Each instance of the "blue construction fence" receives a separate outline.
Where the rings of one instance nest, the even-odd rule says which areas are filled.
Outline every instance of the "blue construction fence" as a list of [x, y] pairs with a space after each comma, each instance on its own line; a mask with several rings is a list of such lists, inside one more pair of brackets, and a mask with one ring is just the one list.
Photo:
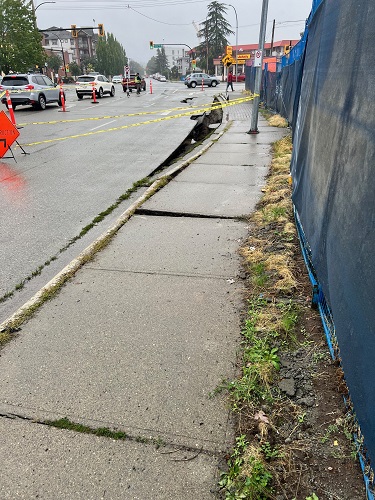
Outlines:
[[[359, 424], [360, 461], [364, 473], [368, 499], [374, 499], [375, 423], [375, 269], [374, 261], [375, 249], [375, 71], [374, 57], [375, 27], [375, 0], [313, 0], [312, 10], [307, 22], [304, 35], [299, 43], [281, 63], [280, 71], [273, 73], [266, 67], [263, 72], [261, 96], [264, 105], [285, 117], [293, 129], [293, 153], [291, 167], [293, 186], [292, 196], [300, 238], [315, 289], [317, 302], [322, 318], [331, 352], [341, 363], [350, 394], [350, 403]], [[246, 68], [246, 88], [254, 91], [255, 68]]]

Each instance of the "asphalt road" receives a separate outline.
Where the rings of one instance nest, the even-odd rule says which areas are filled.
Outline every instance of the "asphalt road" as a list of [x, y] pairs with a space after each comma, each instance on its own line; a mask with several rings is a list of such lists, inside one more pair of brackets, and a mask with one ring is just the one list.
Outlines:
[[[115, 97], [106, 96], [94, 105], [88, 96], [79, 102], [72, 87], [66, 89], [67, 113], [62, 113], [56, 105], [49, 105], [45, 111], [35, 111], [30, 107], [19, 107], [15, 113], [20, 132], [19, 142], [29, 154], [24, 156], [19, 147], [13, 148], [15, 160], [8, 158], [0, 160], [0, 228], [2, 239], [0, 250], [0, 300], [26, 278], [42, 267], [41, 275], [33, 277], [25, 287], [0, 303], [0, 321], [4, 320], [95, 238], [131, 203], [126, 201], [103, 222], [91, 230], [87, 235], [61, 254], [60, 250], [98, 215], [109, 207], [137, 181], [147, 176], [169, 156], [190, 132], [195, 124], [188, 116], [127, 128], [129, 125], [170, 116], [182, 112], [171, 109], [183, 106], [181, 99], [194, 96], [194, 103], [212, 103], [212, 96], [225, 89], [188, 89], [181, 83], [163, 83], [152, 80], [153, 93], [148, 89], [139, 96], [133, 93], [128, 97], [117, 84]], [[57, 260], [47, 266], [43, 265], [56, 256]], [[132, 113], [146, 113], [140, 116], [125, 116]]]

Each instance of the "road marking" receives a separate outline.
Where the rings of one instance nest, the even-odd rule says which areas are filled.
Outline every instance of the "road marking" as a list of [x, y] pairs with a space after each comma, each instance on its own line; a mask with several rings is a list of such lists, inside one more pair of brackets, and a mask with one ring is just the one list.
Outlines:
[[105, 126], [115, 122], [117, 120], [113, 120], [104, 124], [99, 125], [96, 127], [89, 130], [92, 131], [93, 131], [103, 126]]

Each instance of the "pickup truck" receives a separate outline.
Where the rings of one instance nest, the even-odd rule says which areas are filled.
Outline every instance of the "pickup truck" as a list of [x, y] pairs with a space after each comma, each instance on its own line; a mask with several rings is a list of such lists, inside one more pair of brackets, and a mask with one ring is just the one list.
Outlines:
[[[136, 86], [134, 78], [135, 78], [135, 74], [130, 74], [130, 78], [129, 79], [123, 78], [122, 83], [123, 91], [126, 92], [128, 88], [130, 93], [134, 90], [136, 90]], [[145, 91], [146, 89], [146, 83], [145, 79], [141, 76], [141, 90]]]

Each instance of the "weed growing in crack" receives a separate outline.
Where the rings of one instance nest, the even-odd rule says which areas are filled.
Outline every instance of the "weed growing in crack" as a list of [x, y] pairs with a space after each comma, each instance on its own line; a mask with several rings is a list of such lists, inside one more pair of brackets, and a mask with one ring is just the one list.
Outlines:
[[116, 440], [124, 440], [128, 438], [125, 432], [118, 431], [114, 431], [108, 428], [92, 428], [85, 425], [72, 422], [67, 418], [63, 418], [58, 420], [52, 421], [45, 421], [44, 423], [49, 426], [55, 427], [60, 429], [64, 429], [86, 434], [90, 434], [102, 437], [104, 437]]

